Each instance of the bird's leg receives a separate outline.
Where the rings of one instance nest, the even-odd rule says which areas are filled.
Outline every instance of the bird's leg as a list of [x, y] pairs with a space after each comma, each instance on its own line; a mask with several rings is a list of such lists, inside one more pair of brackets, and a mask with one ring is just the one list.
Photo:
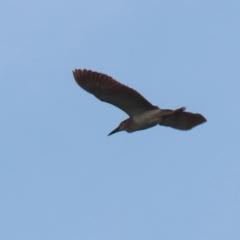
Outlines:
[[185, 111], [186, 108], [184, 107], [180, 107], [182, 108], [179, 108], [175, 110], [165, 110], [163, 109], [161, 113], [160, 112], [159, 116], [166, 117], [179, 113]]
[[173, 111], [173, 114], [178, 114], [176, 113], [184, 112], [186, 109], [186, 107], [182, 107], [180, 108], [179, 108]]
[[154, 122], [158, 124], [164, 119], [172, 116], [179, 113], [183, 112], [185, 109], [185, 107], [182, 107], [175, 110], [163, 109], [161, 109], [161, 111], [154, 115], [146, 119], [148, 123], [149, 122]]

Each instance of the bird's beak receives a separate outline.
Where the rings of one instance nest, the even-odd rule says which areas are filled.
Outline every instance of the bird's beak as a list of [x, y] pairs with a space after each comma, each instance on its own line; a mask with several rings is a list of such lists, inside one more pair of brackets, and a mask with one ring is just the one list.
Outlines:
[[118, 126], [118, 127], [109, 133], [108, 136], [109, 136], [120, 131], [120, 126]]

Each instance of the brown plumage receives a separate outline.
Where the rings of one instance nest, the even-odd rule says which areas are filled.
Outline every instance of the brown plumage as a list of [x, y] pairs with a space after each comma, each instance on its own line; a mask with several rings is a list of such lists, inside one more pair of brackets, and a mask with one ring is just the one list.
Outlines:
[[[111, 104], [119, 108], [128, 114], [130, 118], [122, 122], [117, 129], [117, 131], [125, 130], [130, 132], [147, 128], [151, 127], [158, 124], [164, 126], [168, 126], [177, 129], [184, 130], [188, 130], [206, 121], [206, 119], [200, 114], [196, 114], [188, 112], [185, 112], [185, 108], [180, 108], [176, 110], [161, 109], [153, 105], [147, 100], [143, 96], [133, 89], [126, 86], [118, 82], [108, 75], [88, 70], [76, 70], [72, 72], [78, 85], [82, 88], [88, 92], [92, 94], [100, 100]], [[123, 126], [131, 126], [135, 126], [132, 131]], [[127, 121], [133, 122], [130, 124], [126, 124]], [[151, 117], [151, 122], [146, 123]]]

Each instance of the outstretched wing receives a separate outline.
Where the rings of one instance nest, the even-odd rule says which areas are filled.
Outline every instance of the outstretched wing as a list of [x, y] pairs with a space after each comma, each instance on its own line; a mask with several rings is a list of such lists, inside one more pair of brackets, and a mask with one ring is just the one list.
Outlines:
[[[203, 115], [197, 113], [193, 113], [181, 111], [179, 112], [177, 112], [174, 114], [162, 119], [161, 123], [159, 123], [159, 125], [166, 126], [181, 130], [189, 130], [194, 127], [207, 121]], [[169, 111], [171, 111], [170, 109]]]
[[119, 108], [125, 112], [130, 116], [138, 114], [148, 110], [156, 109], [157, 107], [152, 105], [151, 103], [146, 100], [143, 96], [133, 89], [126, 86], [118, 82], [111, 77], [107, 75], [100, 73], [84, 69], [84, 70], [76, 69], [73, 71], [73, 75], [78, 85], [82, 88], [88, 92], [92, 94], [100, 100], [111, 104]]

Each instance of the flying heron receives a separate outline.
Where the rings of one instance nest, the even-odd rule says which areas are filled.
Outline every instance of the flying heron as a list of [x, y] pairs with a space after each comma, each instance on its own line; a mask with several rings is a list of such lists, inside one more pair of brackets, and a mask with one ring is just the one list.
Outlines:
[[186, 107], [182, 107], [175, 110], [163, 109], [153, 105], [135, 90], [120, 83], [108, 75], [85, 69], [81, 70], [76, 68], [73, 75], [78, 85], [85, 90], [93, 95], [100, 100], [111, 104], [119, 108], [128, 114], [129, 118], [121, 122], [119, 126], [108, 134], [108, 136], [121, 131], [125, 131], [129, 133], [149, 128], [159, 124], [160, 125], [170, 127], [181, 130], [189, 130], [198, 125], [207, 121], [202, 115], [197, 113], [185, 112]]

